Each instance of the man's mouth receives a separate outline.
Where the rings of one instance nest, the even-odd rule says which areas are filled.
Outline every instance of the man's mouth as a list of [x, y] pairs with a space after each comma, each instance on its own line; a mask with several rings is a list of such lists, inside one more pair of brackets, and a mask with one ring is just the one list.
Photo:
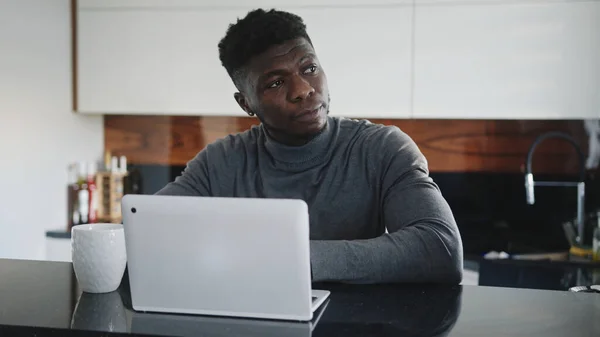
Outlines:
[[318, 108], [304, 110], [304, 111], [294, 117], [294, 120], [301, 121], [310, 121], [317, 118], [321, 109], [323, 108], [323, 104], [317, 107]]

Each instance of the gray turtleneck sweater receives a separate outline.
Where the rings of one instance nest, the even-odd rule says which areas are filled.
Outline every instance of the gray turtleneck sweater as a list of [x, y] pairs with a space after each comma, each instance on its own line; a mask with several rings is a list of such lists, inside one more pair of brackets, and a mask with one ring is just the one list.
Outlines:
[[156, 194], [165, 195], [277, 198], [300, 198], [308, 204], [310, 223], [310, 244], [313, 281], [336, 281], [354, 283], [408, 282], [430, 282], [459, 283], [462, 278], [463, 255], [461, 238], [451, 210], [436, 185], [428, 175], [427, 161], [411, 138], [396, 127], [330, 116], [325, 130], [308, 144], [296, 148], [278, 143], [268, 136], [261, 124], [247, 131], [226, 137], [208, 145], [191, 160], [182, 174]]

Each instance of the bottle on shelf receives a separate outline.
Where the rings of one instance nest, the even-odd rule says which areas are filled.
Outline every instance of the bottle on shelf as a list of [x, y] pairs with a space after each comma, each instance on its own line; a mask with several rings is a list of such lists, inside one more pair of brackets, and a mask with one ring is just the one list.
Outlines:
[[78, 192], [79, 188], [78, 181], [78, 166], [75, 164], [70, 164], [68, 167], [68, 174], [67, 197], [67, 231], [70, 232], [73, 226], [78, 225], [80, 220], [78, 204]]
[[126, 156], [123, 155], [119, 157], [119, 169], [122, 174], [126, 174], [128, 173], [127, 164], [127, 160]]
[[106, 150], [104, 154], [104, 171], [106, 172], [110, 172], [111, 170], [111, 157], [112, 159], [111, 152], [107, 150]]
[[89, 223], [98, 223], [98, 194], [96, 182], [96, 178], [97, 168], [96, 163], [92, 162], [89, 165], [87, 173], [87, 184], [89, 196], [88, 195], [89, 200], [88, 205], [89, 203]]
[[119, 172], [118, 159], [116, 156], [114, 156], [111, 158], [111, 162], [110, 171], [112, 173], [117, 173]]
[[85, 224], [89, 223], [89, 191], [87, 181], [87, 170], [85, 162], [79, 162], [78, 183], [78, 208], [80, 219], [79, 224]]

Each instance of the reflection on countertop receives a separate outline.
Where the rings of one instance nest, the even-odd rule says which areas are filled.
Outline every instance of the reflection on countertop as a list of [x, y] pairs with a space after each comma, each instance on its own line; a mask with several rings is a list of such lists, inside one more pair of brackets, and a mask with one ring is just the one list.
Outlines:
[[578, 286], [588, 286], [600, 284], [600, 263], [576, 258], [571, 259], [527, 259], [510, 257], [503, 259], [487, 259], [483, 257], [474, 255], [466, 255], [465, 260], [465, 268], [478, 272], [478, 284], [484, 286], [554, 290], [566, 290]]
[[73, 336], [103, 336], [108, 332], [142, 335], [213, 336], [386, 336], [565, 336], [600, 336], [600, 295], [574, 292], [469, 286], [425, 284], [396, 284], [374, 285], [316, 284], [316, 288], [332, 291], [329, 302], [317, 315], [315, 321], [306, 323], [200, 316], [136, 312], [132, 310], [127, 276], [116, 292], [104, 294], [89, 294], [78, 291], [70, 263], [30, 261], [0, 260], [0, 330], [0, 335]]

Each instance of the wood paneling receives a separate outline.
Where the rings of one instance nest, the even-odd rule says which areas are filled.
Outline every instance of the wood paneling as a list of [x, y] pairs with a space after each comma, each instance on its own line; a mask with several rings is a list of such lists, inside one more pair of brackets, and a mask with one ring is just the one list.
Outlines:
[[162, 116], [105, 116], [105, 149], [110, 151], [114, 155], [126, 155], [129, 163], [146, 164], [183, 165], [191, 159], [206, 145], [228, 134], [246, 130], [258, 121], [252, 118], [216, 117], [184, 117]]
[[[582, 121], [474, 120], [412, 120], [372, 119], [371, 122], [398, 126], [414, 139], [428, 160], [431, 172], [522, 172], [527, 150], [537, 135], [547, 131], [562, 131], [572, 135], [582, 147], [584, 154], [587, 150], [587, 138]], [[258, 123], [256, 118], [242, 117], [127, 116], [105, 115], [105, 148], [115, 155], [126, 155], [130, 163], [141, 164], [184, 165], [208, 144], [231, 133], [243, 131]], [[539, 173], [568, 173], [577, 172], [578, 166], [576, 153], [572, 147], [563, 140], [548, 140], [539, 146], [534, 157], [534, 172]]]

